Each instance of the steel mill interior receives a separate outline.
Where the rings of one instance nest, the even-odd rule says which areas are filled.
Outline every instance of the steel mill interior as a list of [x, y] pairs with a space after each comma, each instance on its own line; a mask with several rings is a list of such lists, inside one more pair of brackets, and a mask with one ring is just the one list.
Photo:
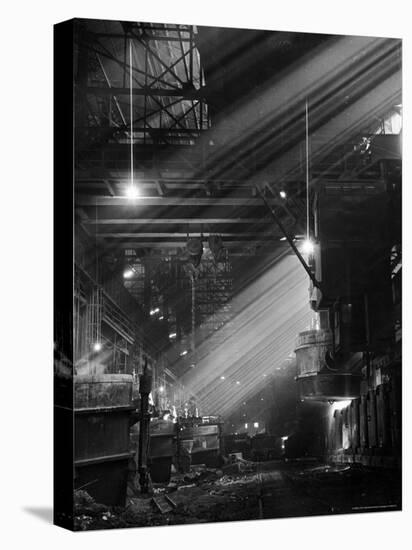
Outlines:
[[402, 140], [401, 47], [400, 39], [208, 27], [192, 25], [76, 19], [66, 23], [72, 36], [74, 137], [74, 273], [72, 339], [68, 342], [64, 322], [55, 324], [55, 395], [74, 376], [74, 526], [77, 530], [401, 510], [401, 474], [402, 348], [401, 321], [402, 236], [401, 221]]

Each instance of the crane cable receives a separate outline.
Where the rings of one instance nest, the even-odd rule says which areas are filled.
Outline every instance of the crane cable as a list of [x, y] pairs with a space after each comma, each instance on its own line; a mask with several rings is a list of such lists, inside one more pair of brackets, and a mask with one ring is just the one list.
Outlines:
[[129, 45], [129, 55], [130, 73], [129, 71], [130, 77], [130, 163], [131, 171], [130, 178], [131, 190], [134, 195], [134, 176], [133, 153], [133, 92], [132, 69], [133, 65], [132, 54], [132, 41], [130, 38]]
[[306, 202], [306, 210], [307, 226], [306, 237], [308, 243], [310, 239], [310, 223], [309, 218], [310, 214], [309, 207], [309, 138], [308, 115], [308, 100], [306, 99], [305, 109], [306, 143]]

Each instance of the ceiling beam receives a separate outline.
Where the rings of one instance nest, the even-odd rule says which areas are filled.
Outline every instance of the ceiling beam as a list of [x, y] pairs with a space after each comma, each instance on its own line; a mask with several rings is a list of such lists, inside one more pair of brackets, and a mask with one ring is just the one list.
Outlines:
[[273, 224], [273, 221], [269, 218], [235, 218], [129, 218], [114, 218], [106, 219], [102, 218], [94, 219], [90, 218], [81, 220], [83, 224], [98, 225], [110, 225], [115, 224], [124, 225], [164, 225], [169, 224], [178, 225], [182, 224], [183, 225], [187, 224], [199, 226], [205, 224], [215, 225], [220, 224]]
[[[159, 88], [145, 86], [137, 88], [138, 87], [132, 89], [133, 95], [148, 96], [157, 96], [180, 97], [186, 99], [201, 99], [204, 95], [204, 90], [200, 89], [199, 90], [187, 88], [188, 89], [180, 88], [176, 89]], [[130, 96], [130, 88], [117, 87], [93, 86], [89, 86], [84, 89], [84, 93], [102, 96]]]
[[[167, 188], [173, 189], [175, 188], [204, 189], [207, 182], [204, 178], [197, 181], [191, 180], [186, 181], [182, 180], [174, 181], [170, 181], [162, 177], [158, 178], [145, 178], [136, 176], [139, 182], [139, 186], [152, 188], [156, 187], [159, 183]], [[130, 183], [130, 172], [128, 177], [101, 179], [76, 180], [76, 185], [84, 188], [89, 187], [104, 187], [107, 181], [118, 184], [120, 186], [125, 186]], [[237, 188], [249, 188], [254, 189], [253, 183], [249, 182], [240, 182], [233, 180], [225, 182], [214, 181], [213, 183], [218, 184], [224, 187]]]
[[[116, 247], [123, 249], [151, 248], [164, 249], [186, 249], [186, 241], [142, 241], [134, 239], [136, 240], [116, 242]], [[225, 248], [237, 248], [255, 250], [260, 244], [265, 245], [271, 244], [271, 239], [267, 239], [264, 241], [255, 241], [247, 243], [238, 240], [234, 241], [224, 241], [223, 243]], [[280, 246], [284, 247], [284, 242], [280, 242], [273, 238], [273, 250]], [[204, 242], [204, 249], [208, 249], [208, 245]], [[106, 244], [110, 244], [110, 241], [106, 240]]]
[[[133, 131], [135, 133], [139, 133], [143, 132], [154, 135], [177, 134], [177, 138], [181, 134], [200, 134], [201, 132], [205, 132], [208, 130], [203, 130], [195, 127], [191, 128], [184, 128], [180, 127], [176, 128], [163, 127], [159, 128], [158, 127], [138, 126], [134, 126]], [[117, 132], [125, 131], [129, 132], [129, 125], [125, 124], [125, 125], [115, 128], [112, 126], [107, 125], [91, 126], [79, 127], [79, 130], [93, 132], [95, 135], [102, 134], [115, 130]]]
[[[187, 232], [145, 232], [121, 233], [115, 232], [117, 233], [96, 233], [97, 237], [105, 238], [120, 239], [135, 238], [133, 239], [154, 238], [175, 238], [182, 239], [182, 242], [186, 242], [188, 236]], [[224, 233], [218, 232], [219, 236], [224, 237], [236, 237], [240, 243], [242, 239], [248, 238], [275, 239], [276, 238], [273, 232], [234, 232]], [[197, 233], [202, 233], [203, 237], [207, 238], [211, 235], [215, 235], [217, 232], [194, 232]], [[192, 231], [189, 237], [195, 237]]]
[[[152, 41], [182, 42], [191, 42], [191, 38], [167, 36], [168, 35], [157, 35], [145, 33], [145, 40]], [[95, 36], [99, 38], [121, 39], [123, 40], [128, 37], [125, 33], [121, 34], [122, 33], [105, 33], [95, 32]], [[189, 32], [188, 30], [184, 29], [180, 32]], [[174, 33], [178, 29], [172, 29]], [[153, 29], [149, 28], [146, 30], [150, 31]]]
[[[143, 183], [152, 183], [159, 179], [165, 184], [170, 185], [193, 184], [204, 184], [210, 181], [211, 174], [189, 174], [187, 170], [170, 167], [165, 170], [159, 165], [163, 158], [158, 158], [152, 153], [149, 155], [150, 163], [156, 167], [156, 174], [153, 167], [147, 167], [135, 168], [134, 173], [135, 178]], [[76, 185], [80, 185], [92, 183], [99, 183], [107, 179], [114, 183], [128, 183], [130, 180], [130, 167], [122, 167], [111, 170], [99, 167], [91, 169], [76, 167]], [[253, 185], [251, 178], [243, 177], [226, 177], [217, 175], [213, 177], [213, 184], [226, 185], [240, 187], [242, 186], [249, 187]], [[103, 156], [115, 154], [119, 152], [115, 147], [111, 150], [109, 146], [104, 148]], [[294, 183], [303, 181], [295, 178], [288, 178], [283, 183]], [[187, 157], [188, 162], [199, 162], [199, 156], [193, 155], [190, 159]], [[266, 180], [270, 180], [273, 174], [263, 174]], [[90, 154], [90, 159], [94, 151], [86, 151], [86, 155]], [[120, 152], [125, 155], [127, 151], [123, 148]], [[92, 158], [97, 161], [97, 157]]]
[[[207, 198], [201, 197], [197, 198], [177, 197], [141, 197], [133, 199], [123, 196], [117, 196], [113, 197], [107, 196], [88, 196], [78, 195], [75, 202], [76, 206], [120, 206], [124, 207], [171, 206], [189, 206], [196, 207], [243, 206], [249, 207], [258, 206], [265, 208], [265, 204], [261, 199], [251, 198], [228, 197], [220, 198]], [[269, 204], [275, 205], [280, 202], [275, 199], [268, 199]]]

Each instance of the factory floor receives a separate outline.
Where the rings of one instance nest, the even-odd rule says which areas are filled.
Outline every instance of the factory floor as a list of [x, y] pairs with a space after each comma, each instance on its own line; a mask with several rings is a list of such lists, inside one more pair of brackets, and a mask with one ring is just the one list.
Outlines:
[[199, 466], [192, 467], [189, 474], [172, 474], [170, 483], [154, 485], [152, 495], [130, 495], [125, 509], [106, 510], [101, 508], [97, 514], [78, 514], [76, 518], [76, 529], [92, 529], [231, 521], [363, 512], [392, 511], [401, 509], [401, 481], [399, 472], [392, 470], [369, 469], [359, 465], [340, 465], [332, 466], [309, 460], [301, 461], [279, 461], [235, 464], [223, 471]]

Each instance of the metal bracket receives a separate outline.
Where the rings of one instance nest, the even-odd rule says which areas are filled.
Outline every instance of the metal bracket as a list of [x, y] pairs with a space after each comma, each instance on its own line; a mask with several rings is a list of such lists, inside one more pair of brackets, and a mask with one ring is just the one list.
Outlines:
[[313, 284], [317, 288], [322, 291], [320, 282], [316, 279], [310, 268], [307, 264], [294, 243], [292, 238], [289, 235], [270, 204], [264, 194], [261, 190], [257, 184], [256, 187], [257, 192], [262, 199], [265, 204], [270, 212], [274, 220], [285, 237], [295, 254], [298, 258], [307, 273]]

